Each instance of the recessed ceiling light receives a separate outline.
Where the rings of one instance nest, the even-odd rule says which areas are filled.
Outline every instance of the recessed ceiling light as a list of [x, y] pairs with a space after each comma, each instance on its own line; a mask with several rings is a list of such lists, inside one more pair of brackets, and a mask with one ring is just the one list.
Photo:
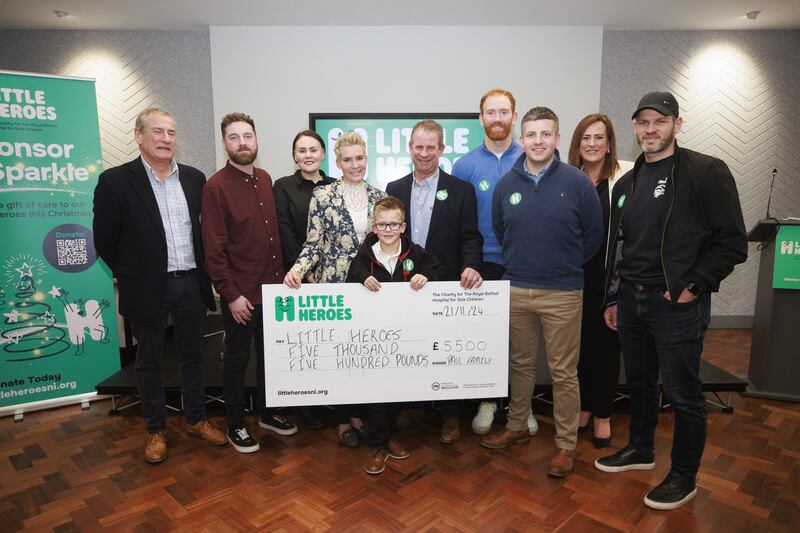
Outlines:
[[746, 13], [746, 17], [750, 20], [756, 20], [760, 13], [760, 10], [754, 10]]
[[54, 14], [59, 18], [64, 18], [68, 16], [69, 14], [68, 12], [61, 10], [53, 10]]

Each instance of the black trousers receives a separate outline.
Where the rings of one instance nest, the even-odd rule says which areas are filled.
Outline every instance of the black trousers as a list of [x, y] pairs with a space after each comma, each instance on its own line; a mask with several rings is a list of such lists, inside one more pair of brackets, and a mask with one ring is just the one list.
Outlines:
[[260, 416], [267, 416], [271, 410], [266, 409], [265, 394], [265, 385], [262, 304], [254, 305], [251, 320], [243, 325], [235, 321], [226, 302], [221, 298], [221, 306], [225, 332], [225, 343], [223, 369], [223, 393], [225, 402], [227, 421], [229, 428], [239, 428], [245, 426], [244, 419], [245, 403], [244, 399], [245, 375], [248, 364], [252, 341], [255, 341], [257, 382], [256, 409]]
[[386, 448], [395, 430], [396, 419], [400, 407], [394, 403], [381, 403], [379, 404], [370, 404], [367, 408], [369, 418], [367, 427], [369, 435], [369, 446], [373, 448]]
[[175, 342], [180, 359], [181, 389], [185, 415], [188, 423], [195, 424], [206, 418], [204, 376], [204, 358], [202, 350], [203, 326], [206, 311], [196, 276], [192, 274], [178, 278], [168, 278], [159, 318], [150, 322], [132, 321], [133, 336], [138, 340], [135, 367], [137, 388], [148, 432], [153, 433], [166, 430], [166, 405], [161, 368], [164, 350], [167, 317], [172, 316]]
[[580, 354], [578, 373], [581, 401], [581, 410], [591, 412], [596, 418], [606, 418], [610, 416], [614, 394], [618, 381], [620, 369], [620, 346], [617, 334], [606, 326], [603, 318], [602, 301], [602, 293], [584, 290]]

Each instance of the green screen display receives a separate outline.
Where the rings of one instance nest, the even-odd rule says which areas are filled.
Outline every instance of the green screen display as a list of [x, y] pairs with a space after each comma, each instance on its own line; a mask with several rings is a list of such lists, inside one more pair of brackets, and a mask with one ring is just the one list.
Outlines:
[[408, 148], [410, 136], [413, 126], [419, 121], [425, 119], [434, 119], [443, 127], [445, 148], [440, 160], [440, 167], [447, 172], [451, 172], [453, 164], [462, 156], [480, 144], [483, 140], [484, 131], [478, 119], [478, 113], [412, 114], [380, 114], [375, 113], [355, 114], [310, 114], [310, 127], [325, 140], [327, 153], [322, 168], [327, 175], [340, 179], [341, 172], [336, 165], [334, 146], [336, 140], [343, 132], [354, 131], [363, 137], [367, 146], [368, 167], [365, 179], [371, 185], [384, 189], [389, 182], [409, 174], [413, 168]]

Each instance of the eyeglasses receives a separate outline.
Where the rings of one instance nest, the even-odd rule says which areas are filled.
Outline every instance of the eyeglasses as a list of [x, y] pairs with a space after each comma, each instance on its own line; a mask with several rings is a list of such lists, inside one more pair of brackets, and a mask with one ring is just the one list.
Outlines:
[[384, 231], [388, 229], [395, 231], [401, 227], [403, 223], [397, 222], [393, 222], [389, 223], [375, 223], [375, 227], [379, 230]]

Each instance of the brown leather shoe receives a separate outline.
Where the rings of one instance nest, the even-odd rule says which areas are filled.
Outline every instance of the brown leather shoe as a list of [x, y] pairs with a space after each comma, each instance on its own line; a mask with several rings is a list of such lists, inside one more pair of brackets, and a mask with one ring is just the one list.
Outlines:
[[214, 445], [222, 445], [227, 442], [227, 438], [225, 434], [213, 425], [206, 419], [196, 424], [186, 424], [186, 430], [189, 435], [199, 437], [208, 442]]
[[394, 440], [390, 440], [387, 446], [388, 456], [394, 459], [404, 459], [409, 458], [410, 454], [401, 444]]
[[564, 478], [568, 476], [573, 470], [574, 465], [573, 460], [573, 455], [574, 451], [561, 448], [557, 448], [556, 454], [551, 458], [547, 474], [552, 477]]
[[164, 431], [154, 433], [149, 433], [144, 453], [145, 460], [149, 463], [159, 463], [165, 460], [167, 456], [167, 447], [166, 432]]
[[504, 427], [502, 431], [492, 433], [483, 438], [480, 444], [484, 447], [492, 449], [501, 449], [513, 444], [528, 444], [530, 436], [527, 429], [520, 431], [512, 430]]
[[440, 442], [444, 444], [451, 444], [456, 442], [460, 437], [460, 425], [459, 418], [455, 416], [449, 416], [444, 419], [441, 429], [440, 438]]
[[365, 472], [371, 475], [376, 475], [382, 473], [385, 469], [385, 463], [389, 456], [389, 451], [385, 448], [371, 449], [366, 461]]

